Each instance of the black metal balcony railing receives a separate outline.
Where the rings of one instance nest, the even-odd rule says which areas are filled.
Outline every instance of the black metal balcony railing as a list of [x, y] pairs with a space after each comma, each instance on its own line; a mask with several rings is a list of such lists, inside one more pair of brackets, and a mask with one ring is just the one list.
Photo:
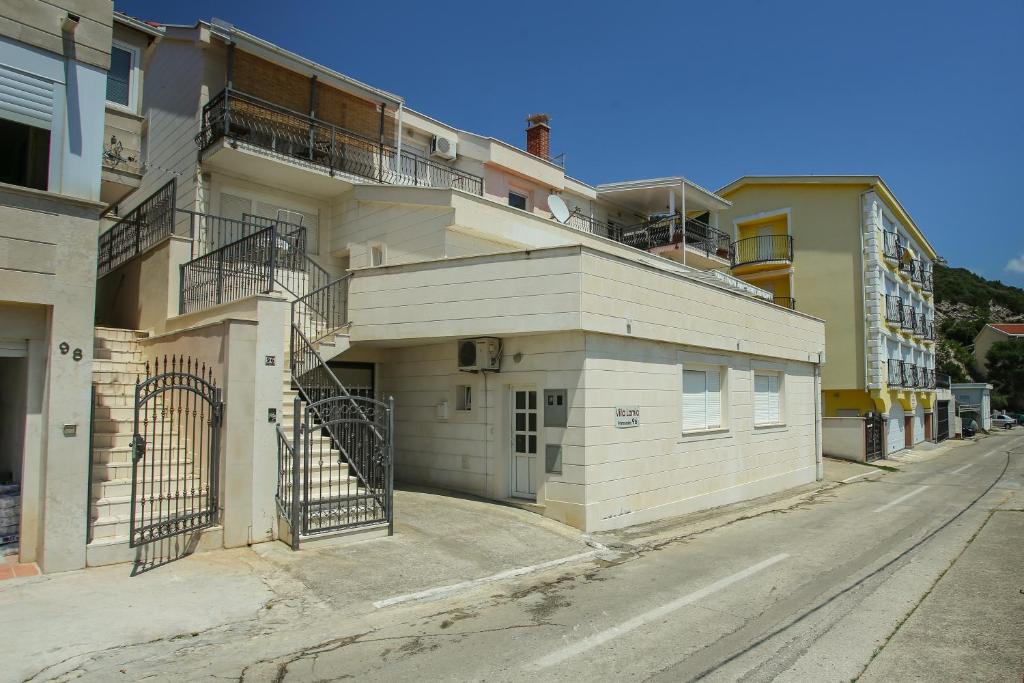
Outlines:
[[933, 277], [933, 267], [926, 265], [922, 269], [922, 286], [925, 291], [932, 292], [934, 288]]
[[699, 220], [691, 218], [686, 219], [684, 231], [680, 214], [655, 217], [635, 225], [623, 227], [616, 227], [610, 230], [609, 237], [621, 243], [643, 250], [685, 242], [686, 246], [701, 252], [708, 256], [714, 256], [724, 260], [729, 258], [729, 236]]
[[934, 341], [935, 339], [934, 321], [922, 316], [923, 321], [922, 326], [924, 340]]
[[910, 273], [912, 281], [921, 286], [923, 278], [923, 268], [921, 260], [912, 260], [910, 263]]
[[914, 315], [914, 323], [912, 331], [915, 336], [922, 338], [925, 336], [925, 317], [915, 310]]
[[888, 383], [890, 386], [899, 387], [905, 386], [905, 365], [904, 361], [896, 359], [889, 359], [888, 364]]
[[792, 310], [796, 310], [796, 302], [794, 298], [788, 297], [773, 297], [773, 303], [780, 306], [791, 309]]
[[108, 230], [99, 236], [98, 243], [97, 277], [101, 277], [147, 250], [151, 247], [174, 233], [174, 207], [176, 195], [176, 179], [171, 180], [151, 195]]
[[917, 325], [916, 318], [916, 311], [912, 306], [904, 304], [901, 325], [902, 329], [913, 331]]
[[885, 257], [897, 261], [901, 259], [903, 251], [900, 238], [897, 233], [883, 232], [883, 249]]
[[731, 267], [747, 265], [771, 263], [791, 263], [793, 259], [793, 238], [789, 235], [766, 235], [742, 239], [735, 242], [731, 245]]
[[917, 388], [921, 387], [921, 377], [920, 368], [914, 364], [905, 364], [905, 386], [909, 388]]
[[396, 148], [329, 123], [288, 109], [232, 89], [225, 89], [204, 106], [200, 131], [194, 138], [202, 151], [221, 138], [247, 143], [301, 164], [327, 170], [331, 174], [340, 171], [388, 184], [456, 189], [479, 195], [483, 194], [483, 178], [403, 150], [400, 154]]
[[606, 223], [588, 216], [584, 215], [578, 211], [574, 211], [570, 215], [565, 224], [578, 230], [603, 237], [610, 237], [614, 231]]
[[904, 307], [902, 299], [896, 295], [885, 295], [886, 313], [886, 321], [895, 325], [902, 325], [903, 321], [903, 309]]
[[912, 266], [910, 261], [903, 259], [901, 259], [898, 266], [900, 273], [910, 278], [911, 274]]

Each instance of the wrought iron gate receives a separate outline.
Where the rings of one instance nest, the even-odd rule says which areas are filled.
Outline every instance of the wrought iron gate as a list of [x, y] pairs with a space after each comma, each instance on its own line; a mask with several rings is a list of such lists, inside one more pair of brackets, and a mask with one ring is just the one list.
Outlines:
[[884, 422], [882, 415], [878, 413], [869, 413], [864, 417], [865, 423], [865, 458], [868, 463], [885, 457]]
[[219, 481], [220, 424], [222, 415], [221, 389], [215, 385], [211, 369], [190, 358], [164, 356], [162, 363], [158, 359], [146, 366], [146, 377], [137, 382], [135, 391], [130, 524], [130, 546], [135, 547], [217, 524]]
[[294, 431], [291, 440], [282, 428], [278, 428], [279, 461], [278, 504], [281, 515], [288, 523], [292, 547], [297, 549], [300, 537], [358, 527], [387, 524], [389, 533], [393, 533], [393, 403], [351, 393], [308, 403], [296, 398]]
[[949, 438], [949, 401], [939, 401], [937, 404], [937, 425], [936, 440], [940, 442]]

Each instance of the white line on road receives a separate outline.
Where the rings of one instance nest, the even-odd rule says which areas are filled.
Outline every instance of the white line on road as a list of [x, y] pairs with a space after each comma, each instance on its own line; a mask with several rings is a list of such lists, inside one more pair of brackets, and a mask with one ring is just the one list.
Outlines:
[[592, 558], [603, 550], [608, 550], [601, 545], [598, 550], [572, 555], [533, 565], [510, 570], [487, 576], [450, 585], [437, 587], [413, 593], [398, 596], [374, 602], [374, 607], [378, 609], [402, 603], [440, 598], [457, 592], [500, 581], [525, 575], [561, 565]]
[[969, 463], [957, 469], [950, 472], [950, 474], [957, 474], [973, 466], [975, 464], [973, 463]]
[[873, 510], [873, 513], [877, 513], [885, 510], [904, 501], [905, 501], [931, 487], [927, 485], [925, 485], [887, 503]]
[[862, 477], [868, 476], [872, 474], [880, 474], [883, 472], [880, 470], [874, 470], [865, 472], [848, 478], [840, 481], [840, 483], [848, 483]]
[[533, 671], [556, 665], [620, 636], [624, 635], [654, 620], [662, 618], [675, 611], [693, 603], [788, 558], [789, 554], [783, 553], [769, 558], [748, 568], [710, 584], [705, 587], [632, 618], [618, 625], [584, 638], [573, 644], [542, 657], [528, 666]]

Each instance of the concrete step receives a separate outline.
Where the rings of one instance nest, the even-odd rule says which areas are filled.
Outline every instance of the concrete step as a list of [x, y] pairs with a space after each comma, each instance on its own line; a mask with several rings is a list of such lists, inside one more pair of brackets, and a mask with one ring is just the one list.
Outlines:
[[96, 347], [94, 350], [94, 362], [102, 360], [120, 362], [144, 363], [144, 359], [140, 350], [118, 350]]
[[[153, 418], [152, 412], [147, 416], [145, 410], [140, 415], [139, 426], [140, 432], [144, 433], [148, 441], [171, 438], [176, 438], [179, 434], [177, 420], [171, 419], [162, 420], [156, 425], [147, 422], [147, 418]], [[96, 417], [93, 422], [94, 430], [94, 435], [125, 434], [133, 434], [134, 420], [113, 420]], [[197, 422], [195, 432], [199, 434], [199, 426]], [[192, 431], [188, 429], [190, 436]]]
[[[137, 549], [129, 547], [128, 531], [122, 535], [94, 538], [87, 546], [87, 565], [93, 567], [132, 562], [135, 561], [137, 553], [144, 559], [146, 555], [146, 548]], [[223, 547], [223, 529], [219, 525], [201, 530], [199, 539], [194, 549], [195, 552], [205, 552]], [[187, 542], [192, 539], [192, 534], [175, 538]], [[175, 541], [169, 540], [172, 549], [176, 548]], [[160, 550], [162, 544], [156, 544]]]
[[[92, 508], [92, 519], [97, 520], [114, 518], [118, 520], [129, 520], [131, 509], [130, 490], [128, 494], [101, 498], [94, 501]], [[172, 492], [161, 501], [153, 501], [154, 505], [164, 511], [167, 516], [174, 510], [185, 513], [193, 509], [198, 510], [202, 508], [204, 495], [176, 495]]]
[[[97, 502], [101, 500], [124, 497], [129, 497], [131, 493], [132, 481], [130, 467], [126, 477], [101, 481], [94, 481], [92, 490], [93, 500]], [[199, 485], [200, 479], [195, 472], [182, 470], [182, 476], [173, 476], [174, 472], [172, 468], [171, 476], [159, 482], [159, 490], [165, 493], [190, 492]], [[151, 484], [147, 482], [147, 493]]]
[[141, 331], [122, 328], [116, 328], [97, 326], [94, 329], [94, 338], [108, 341], [135, 341], [148, 337], [148, 333]]
[[[188, 444], [184, 435], [179, 439], [178, 432], [172, 428], [165, 431], [157, 431], [154, 435], [152, 426], [144, 434], [147, 444], [147, 450], [152, 451], [157, 448], [163, 452], [172, 452], [186, 448]], [[118, 432], [93, 432], [93, 449], [112, 449], [130, 447], [133, 436], [130, 424], [127, 430]], [[124, 423], [116, 423], [120, 426]]]
[[105, 372], [124, 373], [134, 375], [139, 375], [145, 373], [145, 363], [138, 361], [110, 360], [98, 360], [94, 359], [92, 370], [94, 374], [98, 372]]
[[[131, 463], [131, 448], [127, 444], [118, 446], [106, 447], [93, 447], [93, 465], [104, 464], [112, 464]], [[190, 460], [191, 452], [184, 446], [175, 445], [161, 450], [160, 457], [155, 457], [153, 448], [149, 448], [145, 462], [159, 465], [174, 462], [184, 462]]]
[[[135, 389], [133, 385], [132, 387], [125, 387], [129, 391], [120, 391], [116, 393], [108, 393], [97, 391], [95, 404], [98, 410], [100, 407], [123, 408], [128, 408], [134, 411], [135, 399]], [[103, 385], [109, 388], [113, 385]]]

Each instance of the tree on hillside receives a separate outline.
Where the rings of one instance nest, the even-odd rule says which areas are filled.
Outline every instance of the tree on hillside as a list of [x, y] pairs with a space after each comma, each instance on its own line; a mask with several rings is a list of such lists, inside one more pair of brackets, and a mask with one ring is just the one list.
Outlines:
[[993, 386], [994, 392], [1001, 395], [1009, 407], [1016, 410], [1024, 410], [1024, 340], [1015, 339], [993, 343], [986, 356], [989, 379]]

